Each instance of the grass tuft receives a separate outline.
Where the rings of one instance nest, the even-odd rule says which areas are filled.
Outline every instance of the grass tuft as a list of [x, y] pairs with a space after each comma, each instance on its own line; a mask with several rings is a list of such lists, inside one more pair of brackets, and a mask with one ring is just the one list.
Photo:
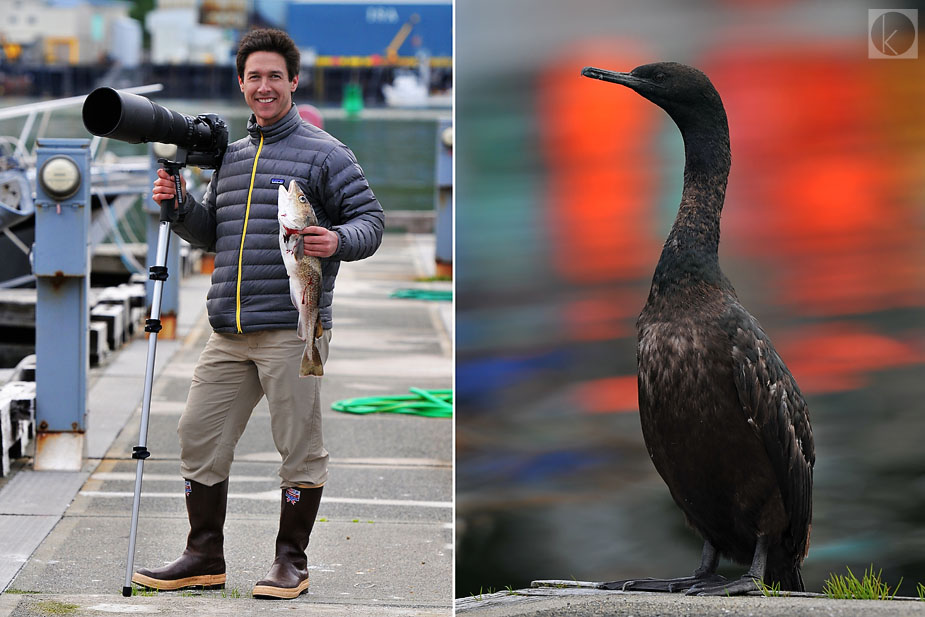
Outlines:
[[480, 586], [479, 592], [476, 594], [472, 594], [472, 597], [480, 601], [484, 600], [483, 595], [486, 594], [490, 595], [496, 592], [492, 587], [485, 589]]
[[37, 595], [43, 592], [32, 590], [25, 590], [13, 588], [9, 588], [4, 593], [8, 594], [21, 595]]
[[925, 584], [921, 583], [917, 583], [917, 592], [919, 599], [920, 600], [925, 601]]
[[882, 579], [882, 569], [875, 574], [871, 563], [870, 569], [866, 569], [860, 580], [847, 566], [847, 575], [830, 574], [829, 578], [823, 584], [823, 594], [830, 598], [839, 599], [893, 600], [902, 582], [902, 578], [892, 590]]
[[780, 587], [780, 581], [776, 582], [770, 585], [766, 584], [763, 580], [756, 580], [757, 585], [762, 594], [766, 597], [783, 597], [791, 595], [785, 592], [782, 593]]
[[150, 589], [146, 587], [133, 584], [132, 587], [132, 596], [150, 597], [154, 597], [158, 595], [158, 589]]
[[41, 611], [42, 615], [50, 616], [55, 615], [68, 615], [76, 612], [80, 607], [79, 605], [52, 600], [46, 600], [37, 603], [34, 607]]

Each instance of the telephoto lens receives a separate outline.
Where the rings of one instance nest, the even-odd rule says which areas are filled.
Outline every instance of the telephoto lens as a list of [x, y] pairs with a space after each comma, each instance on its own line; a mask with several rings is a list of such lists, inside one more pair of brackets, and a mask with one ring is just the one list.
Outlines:
[[144, 97], [104, 87], [96, 89], [87, 96], [82, 111], [84, 125], [91, 134], [111, 138], [130, 143], [159, 142], [175, 144], [190, 151], [210, 154], [220, 159], [227, 145], [228, 132], [224, 121], [213, 113], [192, 117], [161, 106]]

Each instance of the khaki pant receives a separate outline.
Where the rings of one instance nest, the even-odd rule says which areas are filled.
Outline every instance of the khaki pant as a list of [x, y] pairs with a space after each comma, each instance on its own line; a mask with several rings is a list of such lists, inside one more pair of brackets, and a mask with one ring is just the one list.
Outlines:
[[[327, 481], [328, 454], [323, 445], [320, 393], [321, 377], [299, 377], [300, 358], [305, 346], [293, 330], [272, 330], [246, 334], [223, 334], [213, 332], [195, 368], [186, 407], [180, 419], [178, 429], [181, 452], [181, 473], [184, 478], [210, 486], [228, 478], [235, 448], [257, 403], [266, 395], [268, 400], [273, 440], [283, 460], [279, 472], [282, 488], [321, 486]], [[327, 360], [331, 331], [326, 329], [317, 344], [323, 362]]]

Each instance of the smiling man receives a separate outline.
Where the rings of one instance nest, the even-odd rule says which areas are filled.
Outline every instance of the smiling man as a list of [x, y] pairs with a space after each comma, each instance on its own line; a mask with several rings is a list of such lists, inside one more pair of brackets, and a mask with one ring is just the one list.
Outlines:
[[[280, 30], [254, 30], [243, 36], [236, 59], [239, 84], [251, 114], [246, 137], [229, 145], [219, 170], [214, 173], [202, 202], [182, 194], [178, 221], [171, 229], [194, 246], [216, 252], [215, 268], [206, 302], [213, 332], [195, 368], [186, 407], [178, 427], [189, 527], [186, 549], [178, 559], [161, 568], [137, 570], [132, 579], [137, 584], [164, 590], [224, 585], [226, 579], [223, 540], [229, 473], [235, 447], [256, 404], [266, 395], [270, 412], [272, 437], [281, 456], [281, 511], [275, 561], [253, 590], [255, 597], [295, 598], [309, 587], [306, 550], [327, 477], [328, 454], [323, 444], [320, 401], [321, 376], [298, 377], [305, 343], [296, 336], [298, 314], [290, 299], [289, 281], [279, 248], [277, 210], [278, 188], [295, 180], [311, 203], [320, 224], [302, 229], [305, 255], [322, 258], [322, 292], [319, 304], [323, 330], [315, 341], [322, 359], [326, 361], [332, 326], [332, 295], [340, 261], [367, 258], [380, 246], [384, 214], [351, 150], [327, 133], [301, 120], [291, 98], [298, 85], [300, 54], [290, 37]], [[175, 197], [174, 181], [161, 169], [152, 194], [157, 202]]]

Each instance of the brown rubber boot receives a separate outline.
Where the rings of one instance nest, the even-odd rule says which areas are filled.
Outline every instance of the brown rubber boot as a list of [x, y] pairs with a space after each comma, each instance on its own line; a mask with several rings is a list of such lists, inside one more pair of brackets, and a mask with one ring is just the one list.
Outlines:
[[214, 486], [206, 486], [197, 482], [188, 480], [186, 484], [186, 500], [190, 529], [186, 548], [179, 558], [164, 567], [153, 569], [140, 569], [133, 574], [131, 582], [150, 588], [161, 590], [174, 590], [192, 587], [224, 587], [226, 579], [223, 551], [223, 528], [226, 511], [228, 483], [228, 478]]
[[291, 488], [282, 490], [280, 524], [276, 544], [276, 559], [263, 580], [258, 581], [253, 591], [253, 597], [292, 599], [306, 591], [309, 585], [306, 555], [305, 551], [319, 507], [323, 487], [314, 488]]

